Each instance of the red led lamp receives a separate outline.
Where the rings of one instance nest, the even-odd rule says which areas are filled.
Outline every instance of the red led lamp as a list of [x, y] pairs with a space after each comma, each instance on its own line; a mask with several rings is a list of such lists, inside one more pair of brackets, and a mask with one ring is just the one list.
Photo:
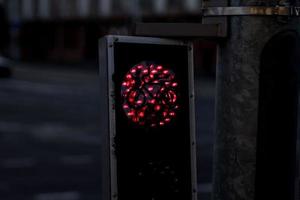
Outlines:
[[123, 102], [123, 108], [128, 118], [133, 122], [140, 125], [148, 125], [152, 127], [163, 126], [171, 122], [176, 116], [176, 112], [179, 106], [178, 103], [178, 91], [177, 93], [178, 84], [175, 80], [175, 74], [170, 70], [165, 68], [161, 65], [157, 65], [152, 63], [148, 64], [142, 63], [131, 68], [129, 72], [126, 74], [122, 83], [121, 91], [121, 95]]

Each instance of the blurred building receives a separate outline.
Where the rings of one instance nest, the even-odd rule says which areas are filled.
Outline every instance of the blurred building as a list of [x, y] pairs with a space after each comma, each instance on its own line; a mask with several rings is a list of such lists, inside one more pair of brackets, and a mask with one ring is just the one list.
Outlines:
[[[109, 34], [131, 34], [134, 23], [138, 21], [151, 22], [174, 22], [178, 21], [197, 22], [201, 22], [201, 0], [2, 0], [6, 9], [10, 21], [11, 33], [10, 51], [12, 57], [16, 59], [27, 60], [33, 60], [63, 62], [78, 62], [84, 60], [96, 60], [97, 56], [97, 40], [104, 35]], [[212, 56], [208, 56], [196, 58], [200, 65], [215, 59], [214, 55], [215, 45], [201, 43], [195, 47], [212, 49]]]
[[94, 18], [111, 17], [129, 15], [165, 15], [177, 13], [188, 13], [200, 11], [200, 0], [125, 0], [127, 1], [121, 0], [2, 0], [7, 8], [10, 15], [11, 20], [18, 18], [22, 21], [35, 20], [46, 20], [69, 19], [87, 19]]

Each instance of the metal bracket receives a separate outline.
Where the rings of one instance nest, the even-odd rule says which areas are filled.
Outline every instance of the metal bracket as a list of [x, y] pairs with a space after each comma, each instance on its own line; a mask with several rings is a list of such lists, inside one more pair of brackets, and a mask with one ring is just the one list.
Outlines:
[[220, 25], [218, 24], [211, 24], [189, 23], [137, 23], [135, 29], [135, 35], [144, 36], [170, 37], [194, 38], [201, 37], [208, 37], [215, 38], [222, 37], [222, 33], [220, 30]]
[[[219, 34], [221, 38], [226, 38], [228, 34], [228, 18], [225, 16], [220, 16], [216, 17], [212, 16], [213, 17], [207, 16], [203, 16], [202, 18], [202, 24], [218, 24], [219, 28]], [[229, 6], [229, 0], [203, 0], [203, 5], [202, 3], [203, 8], [218, 7], [224, 7]], [[202, 10], [202, 15], [203, 15], [203, 11], [205, 10]]]
[[279, 6], [273, 7], [266, 7], [255, 6], [251, 7], [208, 7], [203, 9], [203, 16], [210, 16], [208, 17], [217, 16], [300, 16], [300, 7]]

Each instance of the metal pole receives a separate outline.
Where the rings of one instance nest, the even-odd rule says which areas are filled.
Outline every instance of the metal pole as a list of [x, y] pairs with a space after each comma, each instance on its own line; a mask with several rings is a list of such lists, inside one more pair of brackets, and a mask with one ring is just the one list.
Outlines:
[[[300, 20], [286, 18], [259, 16], [234, 16], [229, 18], [228, 23], [228, 39], [220, 42], [218, 52], [216, 110], [216, 129], [215, 138], [214, 161], [213, 200], [255, 200], [256, 155], [258, 124], [260, 62], [261, 54], [267, 42], [271, 39], [273, 35], [283, 30], [290, 29], [295, 29]], [[250, 1], [236, 0], [229, 0], [230, 6], [274, 6], [279, 2], [275, 0], [254, 0]]]

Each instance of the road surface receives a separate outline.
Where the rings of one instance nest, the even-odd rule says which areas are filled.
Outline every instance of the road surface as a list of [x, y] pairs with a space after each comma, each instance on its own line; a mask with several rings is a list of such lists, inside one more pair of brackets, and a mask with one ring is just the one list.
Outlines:
[[[0, 178], [0, 199], [9, 200], [100, 200], [100, 187], [101, 177], [100, 172], [101, 164], [99, 155], [101, 146], [99, 123], [99, 99], [104, 97], [99, 96], [99, 91], [101, 87], [98, 83], [97, 67], [79, 68], [74, 69], [70, 66], [66, 66], [38, 64], [15, 64], [13, 77], [8, 79], [0, 79]], [[214, 80], [204, 80], [196, 78], [196, 105], [198, 156], [198, 167], [199, 199], [208, 200], [211, 189], [212, 161], [213, 128], [214, 118]]]

